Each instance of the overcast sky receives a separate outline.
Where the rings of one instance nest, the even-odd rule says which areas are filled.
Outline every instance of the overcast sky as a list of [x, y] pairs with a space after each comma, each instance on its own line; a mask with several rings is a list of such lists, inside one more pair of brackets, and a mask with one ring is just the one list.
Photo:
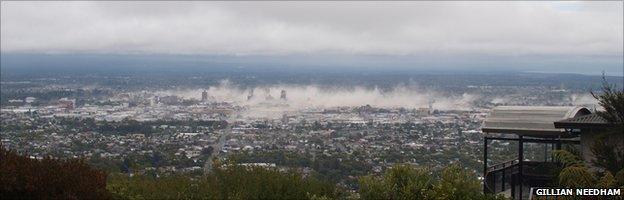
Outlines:
[[136, 53], [230, 55], [317, 55], [321, 54], [356, 55], [384, 55], [419, 56], [428, 55], [491, 56], [586, 57], [621, 66], [623, 50], [623, 5], [621, 1], [601, 2], [438, 2], [215, 2], [10, 2], [3, 1], [1, 9], [1, 52], [6, 53], [101, 53], [132, 54]]

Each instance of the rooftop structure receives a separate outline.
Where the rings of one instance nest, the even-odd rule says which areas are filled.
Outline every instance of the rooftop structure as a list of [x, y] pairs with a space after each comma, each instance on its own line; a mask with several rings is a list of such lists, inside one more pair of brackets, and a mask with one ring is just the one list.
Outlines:
[[[595, 157], [591, 149], [591, 147], [600, 136], [609, 128], [617, 126], [618, 124], [610, 123], [595, 112], [591, 114], [578, 116], [554, 122], [554, 127], [563, 129], [567, 132], [580, 133], [581, 151], [582, 157], [586, 164], [592, 169], [596, 169], [593, 165], [592, 161]], [[609, 141], [613, 144], [615, 144], [617, 148], [624, 150], [624, 134], [613, 134], [609, 136]]]
[[75, 99], [62, 98], [58, 100], [58, 103], [60, 107], [70, 110], [70, 109], [74, 109], [75, 103]]
[[[555, 127], [555, 122], [581, 117], [592, 114], [587, 108], [579, 107], [552, 107], [520, 106], [502, 106], [494, 108], [484, 122], [481, 130], [485, 133], [483, 150], [484, 154], [484, 192], [489, 193], [502, 193], [509, 197], [516, 199], [522, 199], [527, 196], [530, 187], [548, 186], [553, 177], [549, 170], [553, 168], [552, 157], [549, 163], [547, 158], [554, 149], [561, 149], [561, 143], [574, 144], [580, 144], [578, 137], [578, 133], [562, 128]], [[511, 141], [518, 143], [518, 154], [516, 159], [494, 164], [490, 166], [488, 162], [488, 143], [494, 140]], [[544, 145], [544, 160], [539, 161], [533, 160], [526, 160], [524, 156], [524, 145], [527, 143], [536, 143]]]
[[518, 135], [541, 137], [557, 137], [564, 136], [565, 130], [561, 128], [556, 128], [553, 122], [591, 114], [591, 113], [587, 108], [579, 107], [565, 107], [543, 106], [500, 106], [493, 109], [483, 124], [482, 131], [489, 133], [510, 133]]
[[593, 114], [578, 116], [562, 120], [555, 122], [554, 123], [555, 128], [564, 129], [570, 129], [591, 128], [602, 128], [611, 126], [613, 124], [609, 124], [606, 120], [595, 113], [591, 113]]

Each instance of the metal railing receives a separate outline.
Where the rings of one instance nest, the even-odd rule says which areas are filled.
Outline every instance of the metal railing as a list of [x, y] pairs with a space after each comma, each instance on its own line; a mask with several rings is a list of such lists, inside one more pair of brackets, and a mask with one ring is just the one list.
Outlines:
[[554, 163], [548, 162], [524, 161], [522, 165], [522, 172], [524, 179], [523, 183], [516, 182], [513, 185], [512, 182], [517, 181], [519, 173], [519, 159], [514, 159], [499, 163], [487, 168], [487, 171], [484, 177], [484, 184], [486, 191], [493, 193], [501, 192], [512, 187], [517, 184], [542, 184], [549, 180], [552, 176], [549, 169], [555, 166]]
[[487, 173], [488, 173], [492, 172], [497, 171], [511, 167], [518, 164], [519, 162], [519, 160], [517, 159], [512, 159], [514, 160], [510, 160], [497, 164], [496, 164], [487, 168]]

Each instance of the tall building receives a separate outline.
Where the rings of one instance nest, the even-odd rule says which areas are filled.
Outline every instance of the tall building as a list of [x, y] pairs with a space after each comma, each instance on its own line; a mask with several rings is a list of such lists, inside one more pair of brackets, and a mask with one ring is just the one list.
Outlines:
[[202, 101], [207, 101], [208, 99], [208, 94], [206, 90], [205, 89], [202, 93]]
[[434, 102], [435, 104], [435, 100], [431, 100], [433, 99], [429, 100], [428, 104], [429, 114], [433, 114], [434, 113], [433, 104]]
[[249, 92], [247, 98], [247, 100], [251, 100], [253, 98], [254, 94], [254, 89], [252, 88]]
[[286, 91], [285, 90], [281, 90], [280, 99], [282, 100], [286, 100]]
[[266, 88], [265, 91], [265, 96], [266, 94], [265, 99], [268, 100], [273, 100], [273, 98], [270, 93], [270, 88]]

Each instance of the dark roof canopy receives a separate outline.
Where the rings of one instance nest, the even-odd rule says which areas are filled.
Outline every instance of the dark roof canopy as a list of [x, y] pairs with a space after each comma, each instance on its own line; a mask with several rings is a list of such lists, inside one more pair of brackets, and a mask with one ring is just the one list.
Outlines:
[[578, 129], [587, 128], [605, 128], [613, 125], [609, 123], [604, 119], [597, 114], [595, 113], [591, 113], [593, 114], [579, 116], [554, 122], [555, 129], [556, 128]]
[[486, 119], [482, 127], [482, 132], [495, 133], [504, 133], [530, 136], [535, 137], [558, 137], [564, 134], [564, 129], [558, 128], [554, 126], [554, 122], [585, 115], [592, 114], [587, 108], [581, 107], [542, 106], [500, 106], [492, 109], [489, 115]]

